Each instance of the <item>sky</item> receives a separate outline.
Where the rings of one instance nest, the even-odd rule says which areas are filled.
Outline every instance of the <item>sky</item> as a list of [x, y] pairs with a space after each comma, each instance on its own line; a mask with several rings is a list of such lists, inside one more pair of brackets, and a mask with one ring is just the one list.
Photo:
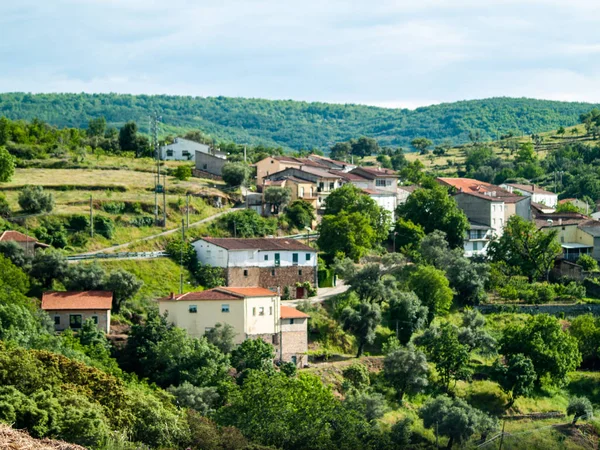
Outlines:
[[0, 5], [0, 92], [104, 92], [212, 96], [226, 96], [366, 104], [378, 106], [412, 108], [443, 102], [503, 96], [575, 101], [600, 102], [600, 1], [596, 0], [257, 0], [1, 0]]

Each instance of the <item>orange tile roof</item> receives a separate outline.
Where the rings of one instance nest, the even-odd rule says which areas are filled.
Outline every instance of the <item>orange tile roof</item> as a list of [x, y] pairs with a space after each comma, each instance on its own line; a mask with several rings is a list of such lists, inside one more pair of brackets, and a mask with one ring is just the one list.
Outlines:
[[259, 287], [221, 287], [216, 289], [230, 293], [232, 293], [235, 295], [246, 297], [258, 297], [277, 296], [277, 293], [268, 289]]
[[195, 292], [190, 292], [182, 294], [172, 294], [171, 296], [158, 299], [158, 301], [186, 301], [209, 300], [237, 300], [241, 298], [236, 295], [229, 293], [223, 292], [217, 289], [211, 289], [203, 291]]
[[280, 306], [280, 318], [283, 319], [302, 318], [306, 318], [310, 317], [309, 315], [293, 307], [287, 306], [282, 306], [284, 305]]
[[59, 292], [43, 292], [41, 308], [44, 310], [111, 310], [113, 293], [108, 291], [81, 291]]
[[6, 241], [27, 242], [37, 242], [37, 239], [24, 234], [18, 231], [8, 230], [9, 231], [4, 231], [0, 237], [0, 241]]
[[474, 179], [466, 178], [448, 178], [438, 177], [437, 181], [442, 184], [448, 186], [453, 187], [461, 193], [476, 196], [491, 201], [501, 201], [507, 203], [516, 203], [525, 199], [526, 197], [514, 194], [498, 186], [485, 182]]

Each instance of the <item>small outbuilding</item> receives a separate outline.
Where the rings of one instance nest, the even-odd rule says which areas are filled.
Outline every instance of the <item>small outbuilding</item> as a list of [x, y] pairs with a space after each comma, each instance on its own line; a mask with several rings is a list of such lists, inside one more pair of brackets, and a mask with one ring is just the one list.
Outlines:
[[41, 308], [48, 313], [53, 320], [56, 331], [63, 331], [69, 328], [75, 330], [79, 330], [87, 319], [91, 319], [95, 322], [99, 329], [108, 334], [110, 331], [110, 322], [113, 293], [108, 291], [76, 291], [64, 292], [52, 291], [43, 294]]

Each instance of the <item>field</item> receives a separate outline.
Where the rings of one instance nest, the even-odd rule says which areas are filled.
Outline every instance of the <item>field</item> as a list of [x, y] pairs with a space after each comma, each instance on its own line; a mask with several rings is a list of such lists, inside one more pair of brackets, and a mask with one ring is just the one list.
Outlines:
[[[18, 202], [19, 191], [26, 185], [39, 185], [54, 195], [55, 207], [51, 215], [64, 216], [83, 214], [89, 216], [91, 198], [95, 215], [101, 214], [112, 218], [117, 225], [114, 236], [109, 240], [98, 235], [79, 246], [69, 249], [76, 253], [83, 251], [97, 250], [159, 233], [165, 229], [172, 229], [181, 225], [181, 221], [186, 215], [186, 194], [192, 194], [189, 198], [189, 216], [190, 224], [215, 214], [218, 210], [194, 195], [218, 192], [224, 183], [195, 178], [185, 181], [180, 181], [171, 176], [166, 176], [166, 183], [161, 179], [166, 187], [167, 221], [165, 227], [147, 226], [131, 226], [131, 220], [138, 216], [154, 217], [155, 196], [153, 190], [154, 183], [153, 160], [147, 158], [135, 159], [103, 156], [98, 159], [98, 165], [94, 164], [87, 168], [47, 168], [58, 161], [44, 160], [32, 163], [43, 164], [43, 168], [32, 167], [26, 168], [17, 168], [13, 179], [0, 188], [6, 196], [14, 215], [18, 217], [22, 215]], [[33, 228], [43, 220], [40, 216], [27, 219], [23, 224], [23, 228]], [[159, 215], [162, 219], [163, 195], [158, 195]], [[183, 164], [178, 162], [167, 162], [167, 168]], [[131, 205], [137, 210], [133, 212], [129, 208], [123, 209], [123, 205]]]

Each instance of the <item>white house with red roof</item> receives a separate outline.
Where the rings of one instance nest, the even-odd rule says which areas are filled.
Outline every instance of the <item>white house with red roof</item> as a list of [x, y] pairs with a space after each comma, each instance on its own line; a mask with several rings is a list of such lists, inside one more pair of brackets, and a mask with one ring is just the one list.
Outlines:
[[280, 292], [282, 295], [288, 291], [290, 298], [302, 298], [307, 293], [303, 287], [296, 285], [310, 282], [313, 286], [317, 286], [317, 250], [297, 240], [288, 238], [255, 238], [251, 239], [233, 238], [218, 238], [206, 237], [198, 240], [193, 243], [198, 259], [202, 264], [223, 268], [227, 286], [238, 286], [243, 287], [258, 286]]
[[558, 194], [545, 190], [534, 184], [510, 183], [505, 183], [500, 185], [500, 187], [512, 193], [518, 192], [525, 196], [531, 197], [532, 204], [533, 203], [541, 204], [552, 208], [556, 208], [558, 201]]
[[91, 319], [95, 322], [99, 329], [106, 333], [110, 332], [111, 311], [112, 305], [113, 293], [108, 291], [73, 291], [65, 292], [54, 291], [42, 293], [41, 309], [47, 312], [53, 320], [56, 331], [63, 331], [69, 328], [75, 330], [79, 330], [87, 319]]
[[168, 320], [187, 331], [191, 336], [202, 337], [218, 323], [231, 325], [236, 333], [235, 342], [239, 344], [245, 340], [261, 338], [266, 342], [273, 344], [278, 354], [277, 358], [286, 361], [292, 361], [298, 364], [304, 364], [307, 350], [307, 323], [308, 315], [289, 306], [282, 306], [279, 295], [268, 289], [257, 287], [220, 287], [200, 292], [193, 292], [169, 296], [158, 300], [160, 314], [166, 314]]

